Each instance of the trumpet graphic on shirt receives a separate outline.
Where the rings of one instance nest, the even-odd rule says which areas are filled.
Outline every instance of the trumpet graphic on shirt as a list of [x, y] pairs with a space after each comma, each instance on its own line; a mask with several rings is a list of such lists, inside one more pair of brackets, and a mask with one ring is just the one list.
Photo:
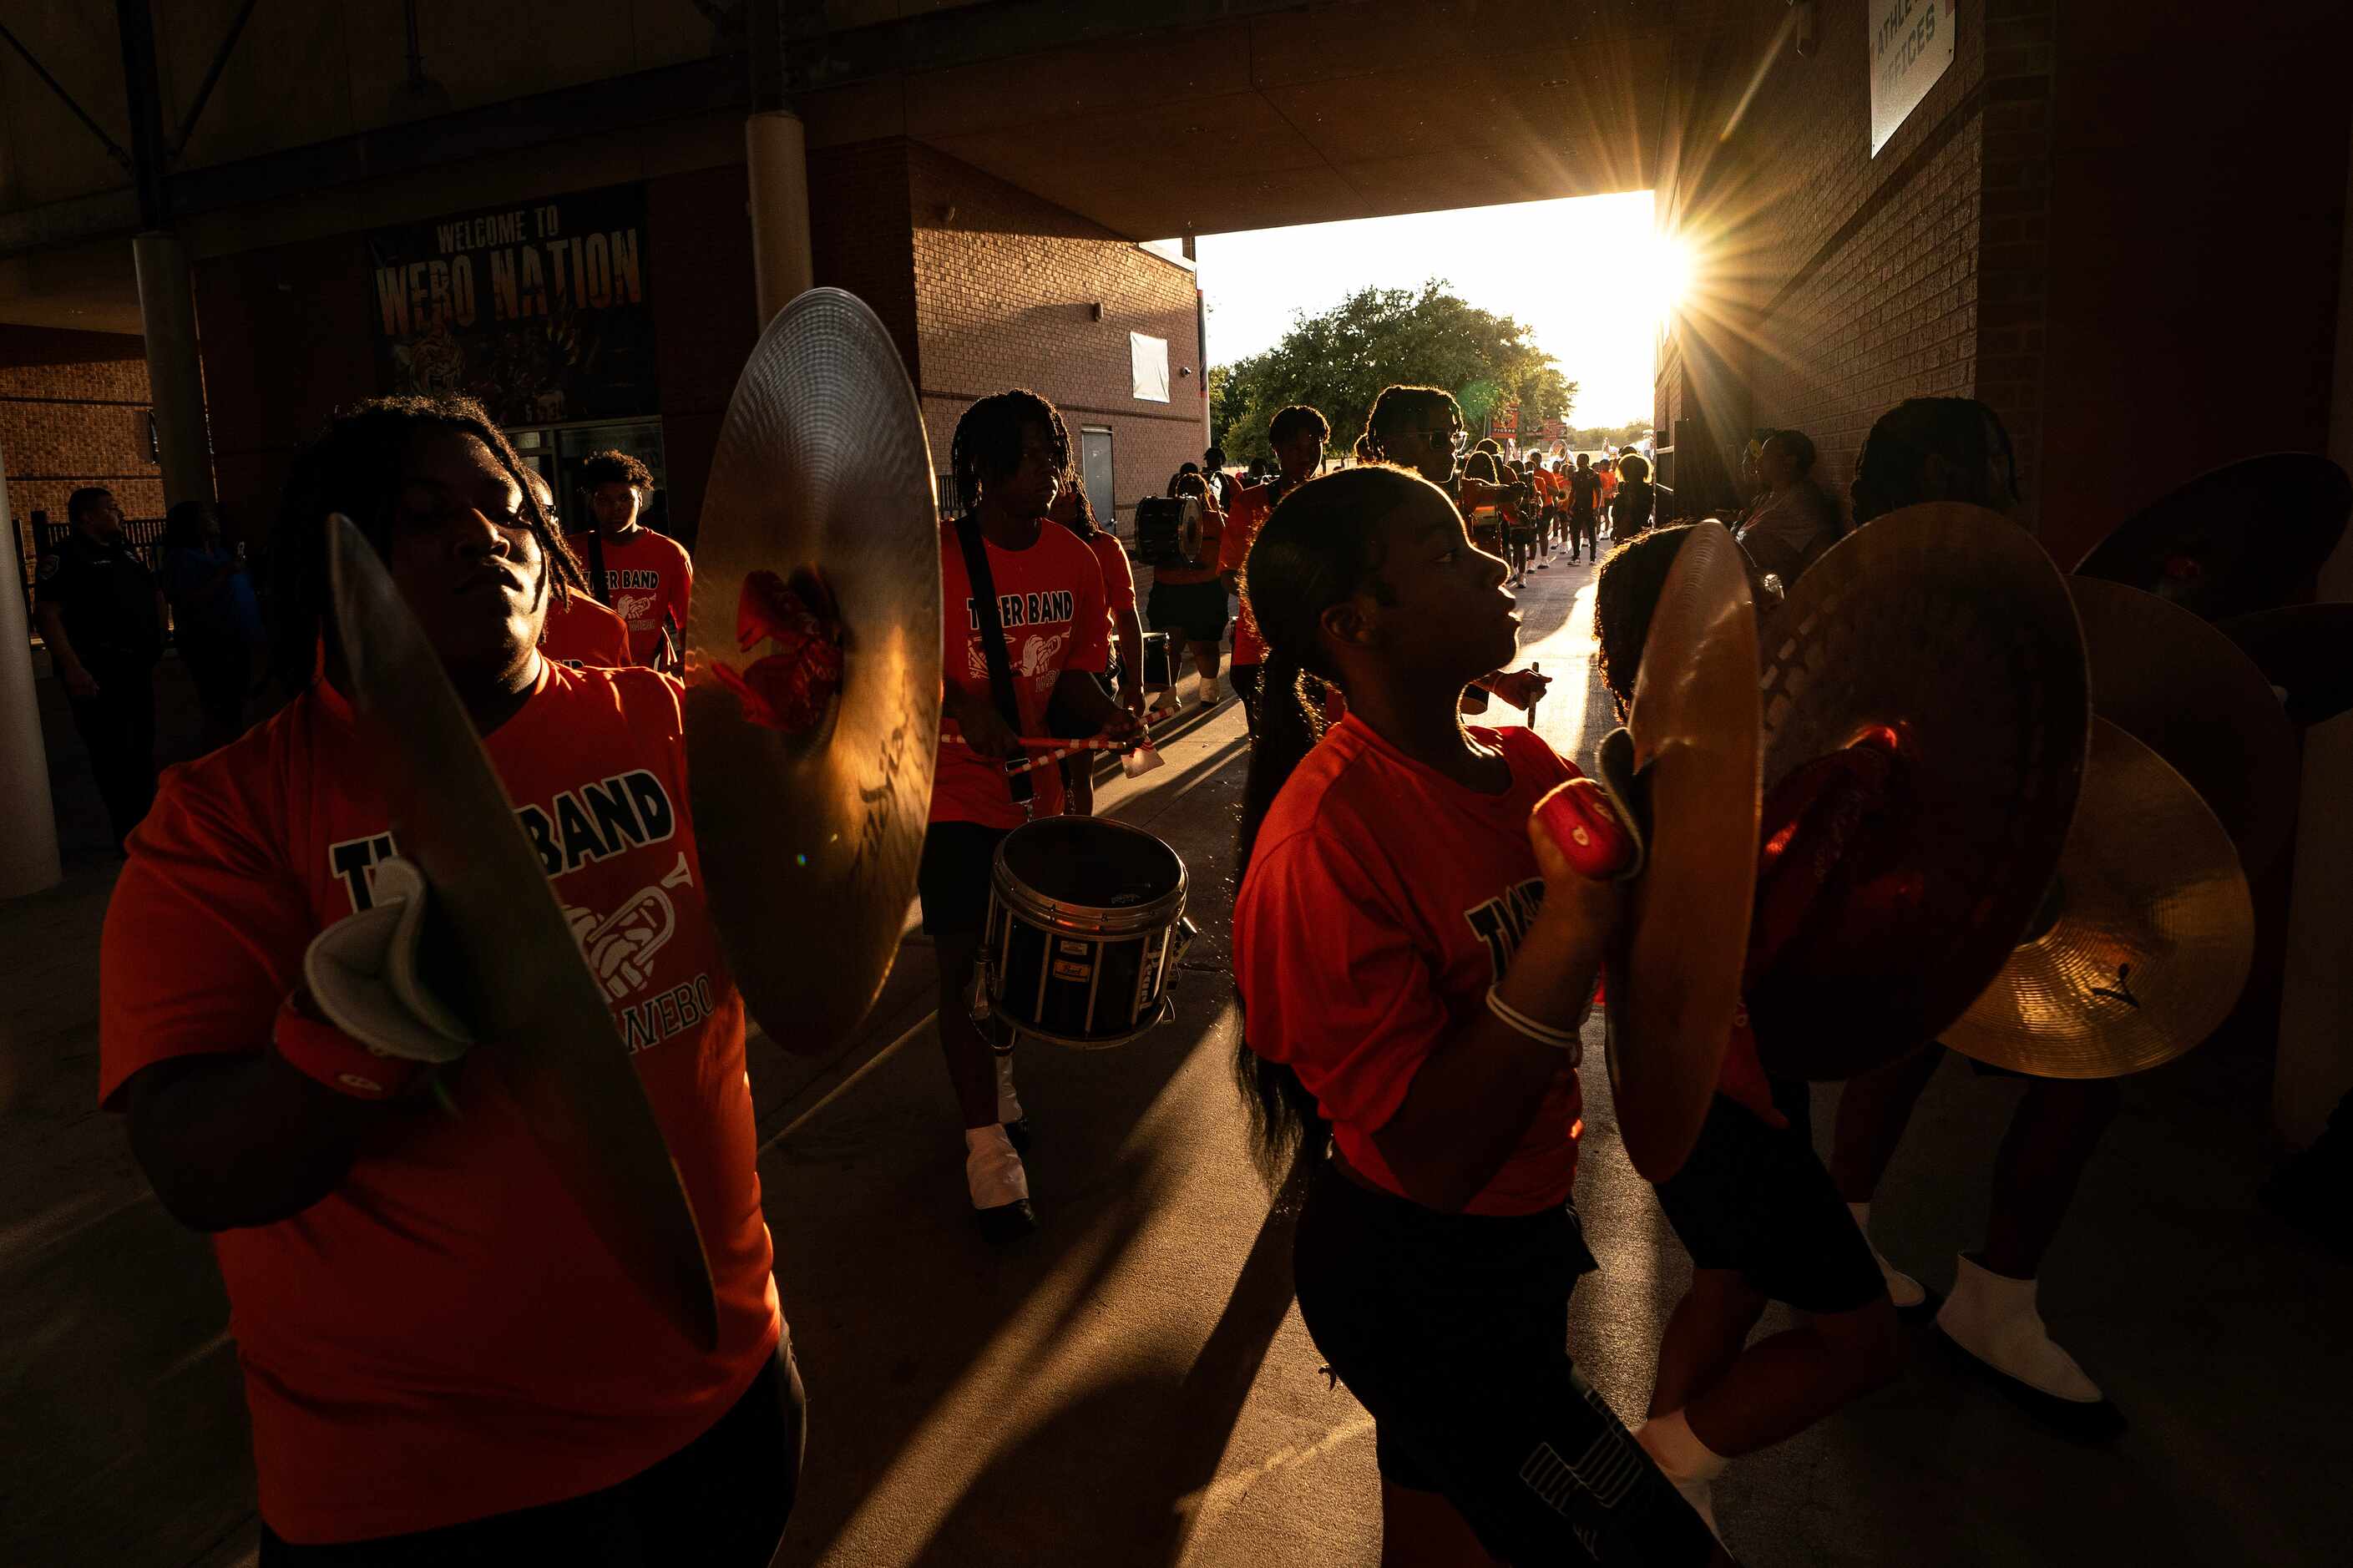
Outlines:
[[676, 933], [676, 910], [665, 889], [691, 880], [683, 854], [660, 886], [642, 888], [611, 915], [601, 918], [592, 910], [566, 904], [564, 913], [593, 974], [612, 999], [620, 1001], [646, 985], [652, 977], [651, 959]]

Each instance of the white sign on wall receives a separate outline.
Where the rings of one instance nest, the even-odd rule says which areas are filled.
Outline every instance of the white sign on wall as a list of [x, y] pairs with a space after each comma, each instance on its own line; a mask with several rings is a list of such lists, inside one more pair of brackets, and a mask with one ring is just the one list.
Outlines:
[[1869, 6], [1872, 116], [1872, 154], [1875, 157], [1952, 64], [1955, 58], [1955, 0], [1872, 0]]
[[1131, 348], [1133, 396], [1139, 400], [1165, 403], [1171, 402], [1167, 339], [1130, 331]]

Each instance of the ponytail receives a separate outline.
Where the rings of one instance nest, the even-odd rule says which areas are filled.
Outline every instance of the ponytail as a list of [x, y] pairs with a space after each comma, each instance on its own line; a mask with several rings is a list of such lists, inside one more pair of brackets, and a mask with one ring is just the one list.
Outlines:
[[[1259, 719], [1239, 823], [1237, 887], [1248, 876], [1259, 832], [1283, 786], [1323, 734], [1319, 703], [1309, 700], [1311, 681], [1318, 687], [1334, 678], [1318, 637], [1323, 612], [1365, 591], [1388, 603], [1391, 592], [1381, 578], [1379, 520], [1422, 490], [1443, 495], [1416, 475], [1377, 463], [1310, 479], [1287, 494], [1263, 525], [1242, 568], [1242, 591], [1264, 642]], [[1260, 1056], [1250, 1047], [1246, 1026], [1237, 1043], [1233, 1070], [1250, 1121], [1256, 1161], [1271, 1184], [1279, 1179], [1296, 1150], [1317, 1147], [1328, 1130], [1314, 1098], [1289, 1066]]]

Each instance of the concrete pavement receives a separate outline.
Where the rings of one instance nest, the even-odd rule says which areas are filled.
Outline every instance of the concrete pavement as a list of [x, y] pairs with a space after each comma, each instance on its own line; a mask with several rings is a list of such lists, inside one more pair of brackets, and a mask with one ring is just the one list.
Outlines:
[[[1346, 1391], [1330, 1389], [1289, 1299], [1289, 1215], [1250, 1168], [1229, 1065], [1238, 1026], [1226, 973], [1231, 833], [1248, 750], [1232, 701], [1167, 744], [1167, 768], [1102, 788], [1098, 808], [1155, 831], [1187, 858], [1202, 934], [1177, 992], [1178, 1019], [1122, 1051], [1082, 1054], [1025, 1047], [1018, 1077], [1040, 1139], [1028, 1162], [1043, 1231], [1001, 1253], [970, 1231], [955, 1120], [931, 1026], [930, 952], [913, 934], [867, 1029], [831, 1060], [808, 1064], [755, 1041], [753, 1071], [779, 1284], [812, 1398], [809, 1463], [783, 1562], [860, 1568], [1125, 1564], [1371, 1566], [1378, 1556], [1370, 1424]], [[2127, 1085], [2126, 1110], [2091, 1173], [2044, 1285], [2044, 1314], [2132, 1420], [2117, 1442], [2081, 1447], [2045, 1432], [1914, 1328], [1912, 1365], [1896, 1385], [1777, 1449], [1736, 1463], [1716, 1489], [1718, 1519], [1749, 1564], [2331, 1563], [2344, 1560], [2353, 1274], [2253, 1205], [2251, 1192], [2278, 1152], [2266, 1124], [2267, 1061], [2221, 1042]], [[251, 1561], [250, 1480], [232, 1349], [207, 1249], [157, 1211], [108, 1120], [92, 1110], [95, 937], [110, 873], [88, 864], [58, 893], [0, 909], [10, 1004], [0, 1089], [0, 1563], [220, 1567]], [[1629, 1416], [1645, 1405], [1659, 1326], [1685, 1280], [1683, 1256], [1618, 1146], [1604, 1073], [1592, 1071], [1578, 1201], [1601, 1266], [1572, 1303], [1571, 1349], [1599, 1388]], [[1986, 1173], [2017, 1089], [1949, 1066], [1937, 1075], [1880, 1198], [1874, 1228], [1889, 1254], [1940, 1288], [1983, 1222]], [[1559, 748], [1581, 757], [1609, 721], [1589, 671], [1589, 568], [1531, 574], [1524, 652], [1558, 678], [1537, 726]]]

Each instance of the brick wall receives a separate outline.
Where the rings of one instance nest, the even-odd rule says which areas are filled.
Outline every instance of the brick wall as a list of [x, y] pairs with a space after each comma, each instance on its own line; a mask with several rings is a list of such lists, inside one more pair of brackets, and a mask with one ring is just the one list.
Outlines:
[[[955, 420], [974, 398], [1017, 384], [1030, 386], [1061, 408], [1076, 443], [1081, 425], [1111, 429], [1120, 524], [1132, 531], [1134, 501], [1163, 493], [1168, 477], [1185, 460], [1198, 460], [1206, 439], [1195, 274], [1060, 207], [918, 144], [909, 148], [920, 390], [935, 467], [944, 472]], [[1132, 397], [1130, 331], [1163, 337], [1169, 342], [1171, 403], [1162, 405]]]
[[[1820, 454], [1816, 477], [1843, 496], [1861, 440], [1877, 416], [1905, 396], [1972, 395], [1978, 353], [1981, 163], [1985, 131], [1981, 104], [1983, 0], [1962, 0], [1954, 64], [1875, 159], [1872, 156], [1866, 0], [1816, 0], [1816, 52], [1802, 58], [1786, 45], [1735, 138], [1738, 170], [1717, 210], [1744, 216], [1732, 250], [1748, 260], [1757, 310], [1754, 338], [1742, 349], [1750, 396], [1745, 425], [1797, 427], [1813, 438]], [[1752, 34], [1760, 57], [1788, 8], [1757, 0]], [[1745, 428], [1717, 433], [1727, 450], [1746, 438]]]
[[66, 521], [66, 502], [75, 489], [101, 484], [113, 490], [128, 516], [159, 517], [164, 508], [160, 472], [150, 455], [147, 416], [151, 395], [142, 344], [139, 337], [0, 325], [0, 456], [27, 573], [32, 561], [32, 515], [37, 509], [59, 525]]

